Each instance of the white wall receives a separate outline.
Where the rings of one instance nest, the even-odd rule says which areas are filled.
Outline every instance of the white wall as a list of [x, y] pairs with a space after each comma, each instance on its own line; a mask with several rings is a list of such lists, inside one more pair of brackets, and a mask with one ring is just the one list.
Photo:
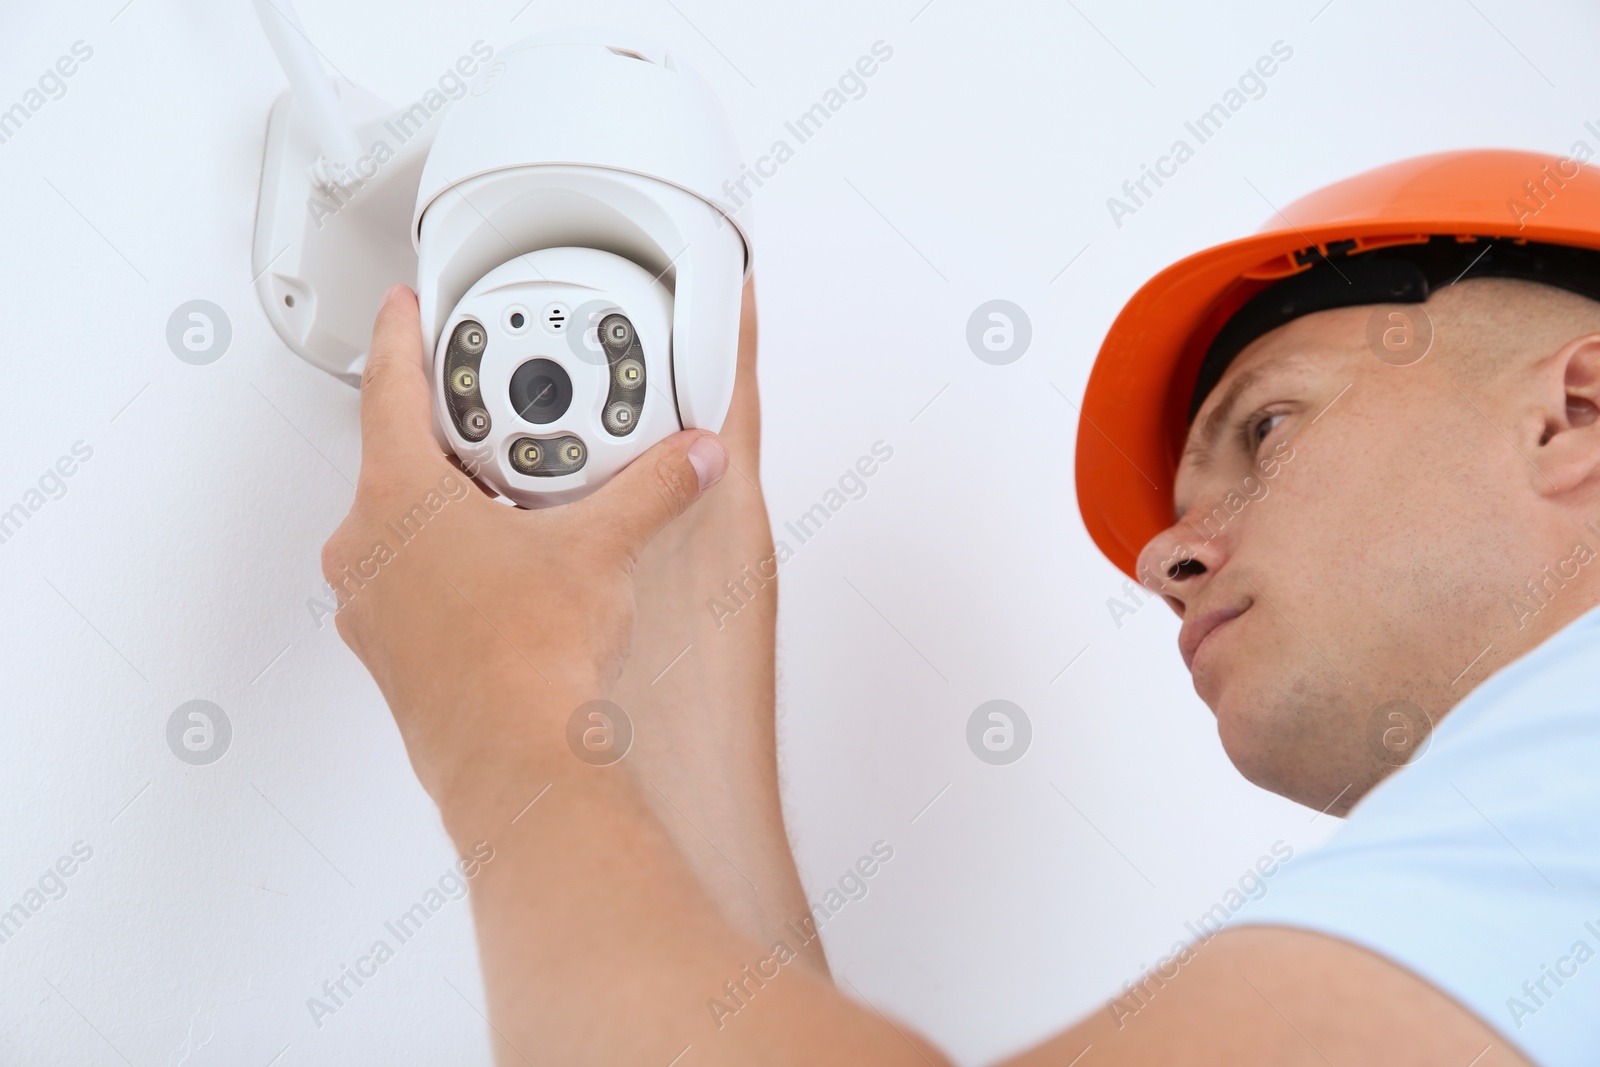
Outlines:
[[[394, 101], [413, 99], [478, 38], [500, 47], [538, 26], [577, 18], [642, 28], [690, 57], [725, 95], [752, 161], [878, 40], [894, 58], [757, 196], [767, 488], [776, 523], [797, 517], [880, 439], [895, 456], [786, 568], [780, 654], [786, 797], [803, 874], [818, 893], [880, 837], [897, 855], [826, 932], [836, 970], [876, 1004], [915, 1023], [969, 1064], [1018, 1048], [1096, 1006], [1166, 947], [1278, 839], [1309, 848], [1334, 823], [1248, 787], [1230, 769], [1174, 652], [1176, 621], [1156, 603], [1115, 625], [1106, 606], [1122, 579], [1090, 546], [1075, 511], [1071, 467], [1077, 402], [1097, 344], [1120, 304], [1146, 276], [1185, 252], [1255, 229], [1278, 206], [1326, 181], [1406, 154], [1474, 144], [1566, 151], [1599, 116], [1593, 5], [1322, 0], [1220, 4], [818, 0], [786, 5], [705, 0], [370, 2], [301, 3], [315, 41], [343, 73]], [[93, 855], [0, 949], [0, 1063], [275, 1065], [486, 1061], [467, 905], [451, 904], [320, 1030], [304, 1003], [436, 880], [453, 858], [374, 687], [330, 627], [316, 629], [304, 603], [318, 588], [317, 548], [346, 510], [359, 457], [355, 392], [294, 359], [266, 325], [250, 286], [249, 247], [266, 111], [283, 84], [248, 4], [188, 0], [4, 1], [0, 109], [81, 39], [94, 54], [0, 151], [0, 287], [8, 394], [0, 430], [0, 509], [18, 501], [79, 440], [94, 453], [0, 551], [0, 802], [6, 812], [0, 908], [11, 905], [80, 840]], [[1115, 225], [1104, 203], [1280, 38], [1295, 54], [1244, 109], [1135, 215]], [[963, 739], [972, 709], [996, 697], [1018, 702], [1035, 727], [1031, 751], [1007, 768], [980, 764]], [[172, 309], [199, 297], [226, 309], [234, 339], [219, 363], [193, 367], [173, 357], [163, 335]], [[972, 309], [998, 297], [1027, 309], [1033, 347], [1008, 367], [980, 363], [963, 339]], [[233, 723], [231, 749], [214, 766], [186, 766], [167, 747], [168, 716], [192, 698], [216, 702]]]

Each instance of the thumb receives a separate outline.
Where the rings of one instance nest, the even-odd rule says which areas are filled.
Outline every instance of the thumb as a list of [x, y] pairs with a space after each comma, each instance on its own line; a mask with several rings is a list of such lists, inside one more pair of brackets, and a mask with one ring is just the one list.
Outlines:
[[702, 430], [686, 430], [665, 438], [626, 467], [583, 503], [593, 514], [592, 521], [611, 531], [635, 557], [664, 526], [680, 515], [725, 474], [728, 467], [727, 449], [718, 435]]
[[360, 403], [362, 446], [361, 480], [391, 481], [390, 475], [414, 473], [442, 455], [432, 432], [432, 407], [425, 373], [419, 312], [416, 296], [402, 284], [388, 290], [375, 322], [371, 346], [362, 377]]

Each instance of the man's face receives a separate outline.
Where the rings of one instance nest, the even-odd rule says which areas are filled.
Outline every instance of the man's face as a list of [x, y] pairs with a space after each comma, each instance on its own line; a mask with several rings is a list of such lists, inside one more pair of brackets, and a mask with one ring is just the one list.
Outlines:
[[1426, 306], [1438, 330], [1431, 352], [1413, 366], [1395, 367], [1377, 358], [1368, 344], [1368, 323], [1374, 307], [1340, 309], [1302, 317], [1262, 337], [1239, 355], [1198, 412], [1175, 482], [1176, 522], [1146, 546], [1138, 568], [1144, 583], [1162, 593], [1184, 621], [1179, 641], [1197, 692], [1215, 713], [1225, 751], [1247, 779], [1309, 806], [1341, 814], [1407, 756], [1435, 721], [1504, 657], [1484, 654], [1490, 644], [1515, 645], [1518, 619], [1508, 604], [1511, 592], [1538, 574], [1550, 546], [1518, 529], [1517, 517], [1540, 503], [1529, 484], [1538, 474], [1493, 420], [1507, 417], [1450, 366], [1451, 304], [1472, 298], [1470, 282], [1434, 297]]

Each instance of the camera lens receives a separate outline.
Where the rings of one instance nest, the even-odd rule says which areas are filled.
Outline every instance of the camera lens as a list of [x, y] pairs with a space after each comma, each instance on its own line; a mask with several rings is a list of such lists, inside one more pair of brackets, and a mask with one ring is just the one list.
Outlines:
[[565, 415], [571, 403], [573, 390], [570, 377], [560, 365], [550, 360], [540, 358], [523, 363], [512, 376], [510, 387], [510, 397], [513, 407], [524, 420], [541, 425], [553, 422]]

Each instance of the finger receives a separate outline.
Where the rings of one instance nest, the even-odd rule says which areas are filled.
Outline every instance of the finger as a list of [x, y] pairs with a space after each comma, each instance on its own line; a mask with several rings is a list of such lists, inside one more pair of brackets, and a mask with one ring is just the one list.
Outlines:
[[458, 456], [453, 453], [446, 456], [446, 460], [467, 476], [478, 489], [484, 493], [486, 497], [492, 500], [498, 499], [500, 493], [479, 477], [474, 469], [470, 469]]
[[717, 435], [698, 430], [682, 431], [661, 441], [612, 478], [606, 485], [582, 503], [587, 522], [609, 532], [635, 558], [664, 526], [685, 511], [726, 473], [728, 462], [726, 448]]
[[388, 481], [395, 476], [428, 475], [442, 456], [433, 432], [431, 403], [423, 363], [423, 347], [417, 299], [410, 289], [399, 284], [388, 291], [378, 313], [361, 386], [362, 478]]
[[743, 473], [759, 470], [760, 415], [756, 365], [757, 359], [758, 322], [753, 278], [744, 286], [739, 331], [736, 382], [728, 414], [721, 431], [733, 465]]
[[756, 369], [758, 324], [754, 275], [745, 284], [742, 291], [738, 355], [738, 373], [741, 378], [748, 376], [753, 378]]

